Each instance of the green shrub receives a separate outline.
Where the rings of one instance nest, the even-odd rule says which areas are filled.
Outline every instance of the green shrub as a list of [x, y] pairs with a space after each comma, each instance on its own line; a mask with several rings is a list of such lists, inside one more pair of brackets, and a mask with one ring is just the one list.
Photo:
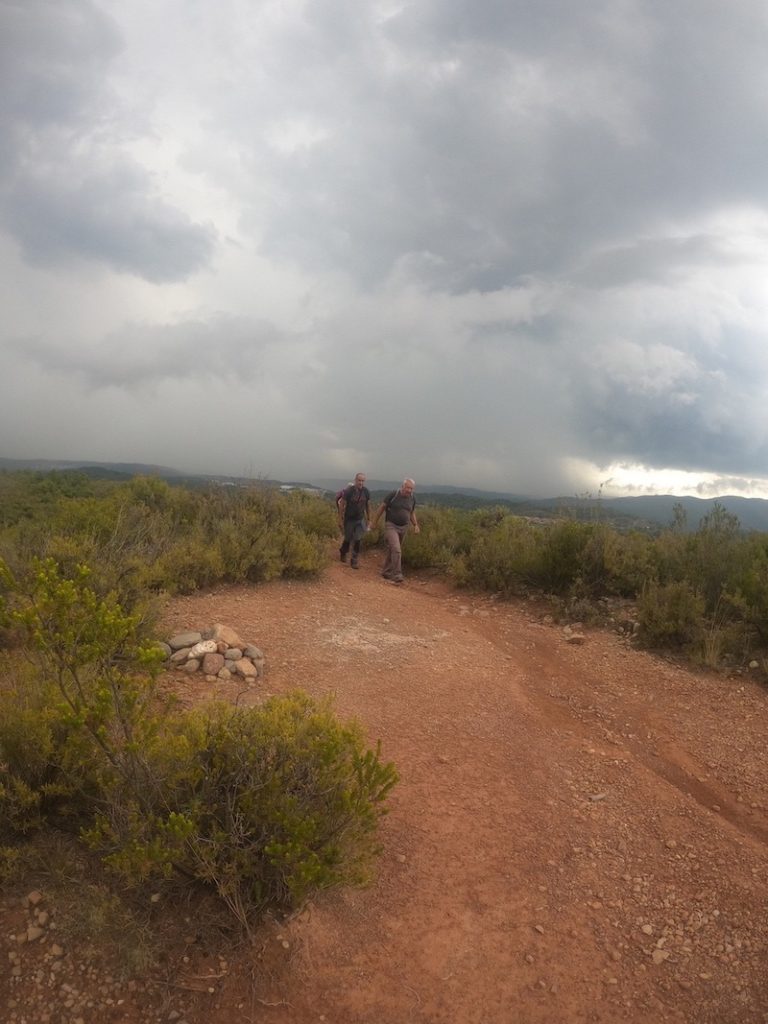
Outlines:
[[515, 593], [521, 586], [534, 583], [541, 575], [543, 531], [514, 516], [504, 516], [485, 528], [477, 528], [467, 552], [457, 558], [454, 571], [456, 579], [460, 584], [491, 590], [508, 595]]
[[[193, 492], [153, 478], [136, 478], [128, 483], [112, 485], [98, 495], [64, 491], [57, 482], [45, 491], [45, 501], [28, 492], [29, 516], [13, 517], [13, 524], [0, 532], [0, 555], [21, 578], [27, 574], [36, 558], [52, 558], [65, 576], [74, 576], [79, 565], [89, 566], [91, 587], [102, 599], [112, 594], [126, 612], [138, 614], [147, 629], [157, 613], [150, 595], [186, 593], [221, 582], [261, 581], [318, 574], [326, 561], [326, 539], [335, 533], [335, 520], [329, 503], [317, 496], [298, 491], [283, 494], [263, 487], [214, 488]], [[12, 481], [20, 503], [33, 484], [24, 479]], [[0, 475], [0, 484], [12, 485]]]
[[240, 710], [220, 705], [203, 712], [197, 724], [204, 736], [195, 758], [205, 766], [190, 802], [196, 808], [194, 833], [187, 839], [187, 864], [197, 877], [209, 881], [242, 919], [270, 904], [289, 906], [300, 904], [314, 890], [343, 882], [362, 881], [375, 846], [373, 841], [384, 800], [397, 779], [393, 765], [380, 762], [380, 751], [366, 750], [359, 726], [339, 723], [327, 703], [318, 705], [305, 695], [298, 693], [268, 701], [263, 707]]
[[542, 530], [540, 558], [534, 582], [548, 592], [556, 594], [565, 594], [578, 582], [591, 589], [590, 583], [593, 575], [603, 577], [602, 554], [596, 541], [588, 567], [586, 556], [588, 547], [595, 536], [594, 524], [584, 524], [571, 519], [561, 519]]
[[651, 536], [634, 531], [622, 534], [612, 530], [606, 539], [605, 552], [605, 563], [607, 574], [607, 589], [609, 593], [625, 597], [633, 597], [641, 592], [647, 582], [657, 577], [656, 542]]
[[292, 521], [295, 527], [302, 533], [319, 538], [327, 539], [337, 536], [337, 514], [335, 506], [317, 495], [297, 490], [289, 493], [284, 499]]
[[0, 838], [7, 840], [19, 835], [27, 835], [41, 828], [50, 809], [68, 795], [67, 780], [63, 777], [59, 763], [63, 729], [52, 706], [55, 700], [54, 688], [42, 684], [35, 674], [28, 672], [22, 677], [6, 677], [0, 703], [0, 829]]
[[165, 553], [155, 562], [146, 566], [142, 582], [152, 590], [162, 590], [170, 594], [189, 593], [201, 588], [207, 587], [227, 578], [222, 555], [218, 545], [207, 541], [198, 526], [187, 532], [185, 537], [171, 543]]
[[706, 613], [713, 614], [723, 594], [733, 589], [733, 582], [739, 574], [741, 557], [747, 546], [739, 534], [739, 519], [725, 510], [719, 503], [715, 503], [711, 512], [703, 518], [697, 532], [687, 537], [687, 559], [683, 576], [704, 597]]
[[375, 848], [375, 832], [387, 795], [398, 778], [393, 765], [381, 762], [379, 749], [367, 750], [359, 725], [339, 723], [327, 702], [318, 704], [302, 693], [273, 699], [260, 708], [241, 709], [218, 704], [187, 715], [156, 693], [153, 679], [158, 653], [141, 646], [135, 618], [124, 614], [113, 598], [101, 599], [89, 586], [90, 572], [82, 566], [74, 579], [64, 578], [53, 561], [38, 563], [26, 589], [21, 589], [2, 566], [3, 617], [26, 637], [37, 670], [0, 689], [0, 839], [13, 842], [31, 831], [61, 826], [75, 830], [126, 882], [135, 885], [174, 874], [211, 886], [244, 925], [268, 905], [296, 906], [317, 888], [362, 880]]
[[113, 793], [109, 807], [99, 810], [84, 837], [129, 884], [178, 872], [211, 886], [244, 925], [268, 906], [293, 907], [301, 904], [313, 891], [338, 884], [363, 882], [376, 849], [375, 834], [386, 796], [398, 778], [392, 765], [381, 762], [379, 749], [367, 751], [358, 725], [339, 723], [328, 703], [318, 704], [303, 693], [274, 698], [259, 708], [236, 708], [218, 703], [175, 720], [173, 765], [168, 764], [168, 746], [155, 748], [149, 760], [153, 778], [173, 776], [163, 787], [161, 800], [149, 814], [129, 792]]
[[701, 639], [703, 627], [704, 599], [686, 582], [662, 584], [651, 582], [642, 591], [638, 605], [638, 620], [641, 625], [641, 638], [647, 646], [664, 648], [691, 646]]
[[161, 656], [156, 650], [141, 645], [136, 617], [125, 615], [113, 598], [101, 599], [89, 586], [89, 569], [80, 566], [74, 579], [65, 578], [52, 560], [37, 563], [25, 591], [8, 584], [3, 615], [23, 636], [36, 672], [19, 681], [8, 682], [0, 695], [0, 761], [4, 767], [0, 783], [0, 802], [6, 814], [0, 821], [16, 833], [43, 826], [47, 821], [83, 820], [90, 802], [123, 783], [147, 798], [154, 780], [147, 774], [143, 752], [158, 727], [152, 674]]
[[407, 542], [403, 550], [403, 561], [406, 566], [413, 569], [422, 569], [431, 568], [446, 571], [450, 570], [456, 557], [469, 549], [471, 542], [471, 526], [467, 514], [450, 509], [427, 506], [418, 510], [418, 517], [421, 529], [419, 535], [410, 530]]
[[768, 538], [765, 534], [750, 537], [745, 544], [745, 552], [739, 571], [734, 573], [733, 586], [735, 595], [740, 599], [745, 622], [762, 644], [768, 644]]

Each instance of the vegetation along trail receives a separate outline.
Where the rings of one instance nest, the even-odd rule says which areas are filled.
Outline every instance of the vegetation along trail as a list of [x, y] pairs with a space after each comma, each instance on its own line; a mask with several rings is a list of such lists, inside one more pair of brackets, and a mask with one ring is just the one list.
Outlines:
[[[619, 634], [590, 629], [575, 642], [533, 603], [499, 601], [452, 590], [439, 580], [413, 577], [401, 588], [382, 583], [370, 553], [357, 573], [336, 562], [318, 581], [225, 588], [172, 601], [165, 622], [172, 631], [223, 621], [264, 648], [269, 662], [265, 680], [238, 697], [245, 702], [300, 687], [314, 695], [333, 694], [341, 716], [357, 716], [402, 774], [381, 832], [383, 851], [370, 887], [323, 894], [290, 921], [270, 924], [197, 1005], [199, 1020], [359, 1024], [660, 1021], [725, 1023], [768, 1022], [768, 765], [765, 757], [768, 692], [755, 681], [697, 674], [632, 648]], [[185, 678], [177, 683], [185, 702], [212, 696], [214, 686]]]

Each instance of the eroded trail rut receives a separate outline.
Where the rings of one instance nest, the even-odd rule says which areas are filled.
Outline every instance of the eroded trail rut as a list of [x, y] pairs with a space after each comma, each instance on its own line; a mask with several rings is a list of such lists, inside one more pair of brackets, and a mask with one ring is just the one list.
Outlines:
[[[340, 714], [357, 716], [402, 774], [381, 834], [383, 853], [370, 888], [322, 895], [293, 920], [269, 927], [199, 1010], [199, 1021], [359, 1024], [665, 1021], [721, 1024], [768, 1021], [768, 818], [766, 814], [768, 693], [755, 682], [693, 674], [631, 648], [616, 634], [589, 630], [584, 646], [572, 645], [531, 606], [457, 593], [434, 579], [412, 579], [404, 589], [383, 584], [371, 556], [357, 573], [337, 563], [317, 582], [225, 589], [173, 602], [167, 625], [181, 630], [223, 621], [264, 648], [269, 662], [264, 684], [231, 697], [246, 701], [300, 687], [316, 695], [334, 693]], [[182, 695], [188, 702], [209, 696], [214, 687], [184, 679]]]

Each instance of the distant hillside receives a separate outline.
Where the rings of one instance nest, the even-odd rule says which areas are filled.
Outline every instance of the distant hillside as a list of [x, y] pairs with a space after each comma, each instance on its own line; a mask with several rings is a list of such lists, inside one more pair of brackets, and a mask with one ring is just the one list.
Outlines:
[[603, 499], [603, 504], [619, 511], [628, 512], [665, 525], [672, 523], [674, 506], [680, 504], [686, 512], [689, 529], [696, 529], [703, 517], [710, 513], [717, 502], [729, 512], [737, 516], [743, 530], [768, 531], [768, 500], [764, 499], [732, 496], [704, 499], [692, 497], [679, 497], [671, 495], [661, 496], [639, 496]]
[[702, 520], [718, 504], [737, 517], [743, 530], [768, 531], [768, 501], [763, 499], [728, 496], [706, 499], [685, 496], [657, 495], [591, 499], [568, 497], [529, 499], [516, 507], [523, 514], [529, 514], [535, 509], [550, 515], [557, 512], [571, 514], [579, 518], [607, 518], [612, 521], [616, 518], [641, 526], [668, 526], [673, 522], [675, 505], [680, 505], [686, 513], [688, 530], [696, 530]]
[[[432, 495], [436, 494], [469, 496], [492, 502], [505, 501], [527, 501], [532, 499], [526, 496], [517, 495], [506, 492], [489, 491], [452, 484], [448, 485], [428, 484], [422, 484], [417, 481], [416, 490], [417, 496]], [[312, 484], [320, 488], [334, 492], [352, 482], [348, 479], [338, 478], [312, 478]], [[366, 486], [373, 492], [388, 492], [399, 487], [403, 480], [387, 481], [375, 479], [367, 479]]]
[[102, 462], [85, 460], [15, 459], [0, 458], [0, 471], [17, 472], [71, 472], [82, 473], [90, 478], [117, 481], [130, 479], [136, 476], [158, 477], [169, 483], [194, 488], [204, 487], [213, 483], [222, 483], [252, 486], [277, 487], [284, 486], [312, 489], [312, 485], [304, 482], [288, 482], [261, 478], [255, 479], [224, 474], [189, 474], [174, 468], [152, 464]]
[[92, 469], [101, 470], [113, 475], [129, 477], [140, 475], [153, 476], [160, 476], [164, 478], [175, 478], [182, 475], [178, 470], [168, 467], [137, 463], [119, 463], [84, 460], [14, 459], [0, 458], [0, 469], [12, 471], [30, 470], [43, 472]]
[[[686, 512], [688, 529], [695, 530], [717, 503], [737, 517], [743, 530], [768, 532], [768, 500], [734, 496], [706, 499], [670, 495], [609, 498], [586, 498], [563, 496], [552, 498], [535, 498], [457, 487], [426, 487], [415, 492], [420, 503], [463, 509], [473, 509], [499, 505], [521, 516], [549, 519], [555, 516], [566, 515], [582, 520], [605, 520], [618, 529], [656, 529], [672, 524], [675, 505], [681, 505]], [[369, 481], [369, 487], [374, 498], [378, 498], [397, 484]]]
[[[545, 518], [566, 514], [582, 519], [603, 519], [620, 529], [646, 529], [669, 525], [672, 521], [674, 506], [678, 503], [685, 510], [689, 529], [695, 530], [717, 502], [738, 518], [743, 530], [768, 532], [768, 499], [728, 496], [709, 499], [668, 495], [590, 498], [570, 497], [538, 498], [507, 492], [489, 491], [458, 485], [417, 484], [416, 493], [419, 503], [466, 509], [501, 505], [520, 515]], [[0, 457], [0, 471], [79, 471], [98, 479], [128, 479], [134, 476], [157, 476], [171, 483], [192, 487], [202, 487], [215, 483], [240, 485], [289, 486], [300, 488], [316, 487], [334, 493], [349, 482], [342, 478], [315, 478], [308, 482], [253, 479], [222, 474], [188, 474], [171, 467], [138, 463], [103, 462], [91, 460], [11, 459]], [[375, 502], [402, 482], [371, 479], [367, 483]]]

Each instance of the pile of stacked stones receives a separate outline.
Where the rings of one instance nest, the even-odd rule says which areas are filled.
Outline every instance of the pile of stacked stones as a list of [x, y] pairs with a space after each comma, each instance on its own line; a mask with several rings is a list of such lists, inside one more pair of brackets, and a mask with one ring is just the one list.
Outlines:
[[169, 667], [179, 669], [188, 674], [202, 673], [207, 681], [228, 680], [236, 676], [251, 682], [263, 675], [265, 659], [262, 651], [254, 645], [243, 642], [235, 631], [225, 625], [218, 624], [198, 632], [192, 631], [176, 634], [160, 645], [165, 653]]

